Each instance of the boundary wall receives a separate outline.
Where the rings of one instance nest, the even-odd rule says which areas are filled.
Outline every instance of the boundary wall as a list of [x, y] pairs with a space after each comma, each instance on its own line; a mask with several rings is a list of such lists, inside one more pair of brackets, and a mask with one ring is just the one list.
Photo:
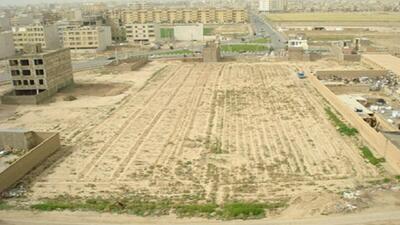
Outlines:
[[9, 188], [22, 178], [33, 169], [55, 152], [60, 148], [60, 138], [58, 133], [38, 132], [34, 133], [36, 139], [39, 144], [13, 163], [6, 169], [0, 173], [0, 193], [3, 192]]
[[345, 79], [353, 79], [362, 77], [377, 78], [387, 75], [390, 72], [387, 70], [320, 70], [315, 72], [316, 77], [321, 80], [333, 79], [331, 78], [336, 77], [337, 77]]
[[311, 83], [326, 100], [342, 115], [344, 119], [350, 123], [354, 128], [356, 128], [365, 141], [367, 142], [369, 146], [373, 148], [374, 152], [380, 156], [385, 158], [386, 162], [397, 172], [395, 173], [400, 173], [400, 150], [388, 139], [381, 133], [378, 132], [367, 124], [361, 117], [337, 97], [329, 88], [324, 85], [314, 76], [309, 76], [308, 79]]

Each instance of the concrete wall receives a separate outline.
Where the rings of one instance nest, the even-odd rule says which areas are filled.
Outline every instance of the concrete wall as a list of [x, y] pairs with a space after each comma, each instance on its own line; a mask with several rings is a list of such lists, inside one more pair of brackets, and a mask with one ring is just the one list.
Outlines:
[[329, 84], [327, 85], [326, 85], [331, 91], [337, 95], [353, 93], [359, 93], [364, 94], [368, 92], [369, 92], [370, 86], [368, 85], [359, 85], [351, 84], [353, 85], [335, 84]]
[[363, 77], [376, 78], [384, 76], [388, 74], [388, 70], [321, 70], [315, 72], [316, 77], [321, 80], [326, 80], [331, 79], [335, 77], [352, 80], [353, 79]]
[[61, 50], [47, 54], [43, 55], [44, 64], [45, 76], [44, 74], [46, 87], [49, 92], [49, 95], [53, 95], [59, 90], [73, 83], [73, 72], [71, 58], [70, 49], [59, 49]]
[[28, 173], [51, 155], [60, 148], [60, 139], [58, 133], [53, 133], [39, 132], [35, 133], [37, 140], [41, 143], [10, 165], [7, 169], [0, 173], [0, 193], [8, 189], [9, 188]]
[[344, 54], [342, 50], [343, 49], [338, 46], [332, 46], [331, 49], [331, 51], [337, 59], [339, 61], [344, 62], [342, 61], [356, 62], [361, 60], [361, 55], [355, 54]]
[[6, 129], [4, 130], [0, 130], [0, 147], [10, 147], [14, 149], [23, 150], [28, 150], [34, 147], [38, 144], [35, 137], [34, 132], [25, 130], [13, 129]]
[[14, 91], [11, 92], [6, 94], [2, 96], [1, 97], [1, 102], [2, 104], [19, 105], [34, 105], [42, 103], [44, 101], [50, 97], [50, 96], [55, 93], [51, 93], [48, 91], [44, 91], [40, 93], [37, 95], [31, 95], [19, 96], [15, 95]]
[[400, 150], [382, 134], [377, 132], [376, 130], [372, 128], [355, 112], [343, 102], [331, 91], [324, 85], [314, 76], [310, 76], [308, 79], [311, 83], [319, 92], [343, 117], [347, 121], [355, 128], [357, 129], [362, 137], [375, 152], [376, 157], [384, 157], [390, 166], [394, 169], [396, 173], [400, 173]]
[[343, 54], [343, 61], [352, 62], [357, 62], [361, 60], [361, 55], [351, 54]]

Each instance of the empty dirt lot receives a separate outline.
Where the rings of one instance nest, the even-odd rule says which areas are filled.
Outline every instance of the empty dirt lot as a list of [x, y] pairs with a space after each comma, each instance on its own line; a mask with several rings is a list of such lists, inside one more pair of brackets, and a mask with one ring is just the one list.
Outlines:
[[21, 126], [38, 130], [61, 130], [65, 155], [58, 159], [33, 180], [27, 196], [32, 200], [64, 194], [75, 196], [111, 196], [128, 192], [148, 195], [157, 198], [173, 197], [216, 201], [220, 203], [233, 200], [267, 200], [301, 196], [305, 193], [332, 192], [336, 193], [346, 188], [352, 188], [370, 178], [379, 177], [377, 169], [363, 160], [357, 147], [348, 139], [342, 137], [328, 119], [324, 111], [324, 101], [306, 80], [299, 80], [293, 71], [294, 67], [286, 64], [258, 64], [232, 63], [218, 64], [180, 63], [156, 64], [152, 63], [137, 73], [118, 75], [80, 75], [78, 80], [105, 81], [112, 78], [133, 85], [121, 95], [107, 97], [87, 97], [71, 102], [57, 102], [50, 105], [19, 108], [13, 118], [2, 122], [6, 127]]

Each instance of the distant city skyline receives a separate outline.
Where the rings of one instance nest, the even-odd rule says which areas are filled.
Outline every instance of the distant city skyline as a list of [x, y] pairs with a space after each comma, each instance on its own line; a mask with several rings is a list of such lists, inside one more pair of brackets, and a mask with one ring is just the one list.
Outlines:
[[[41, 4], [46, 3], [44, 4], [57, 3], [65, 3], [84, 2], [107, 2], [107, 0], [89, 0], [85, 1], [79, 0], [0, 0], [0, 6], [17, 5], [21, 6], [19, 5], [37, 4]], [[111, 0], [113, 1], [115, 0]], [[120, 0], [116, 0], [118, 1]]]

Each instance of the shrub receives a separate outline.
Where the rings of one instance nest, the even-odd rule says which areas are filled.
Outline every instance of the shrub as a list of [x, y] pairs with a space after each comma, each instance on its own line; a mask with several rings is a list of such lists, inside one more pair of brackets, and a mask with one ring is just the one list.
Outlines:
[[364, 146], [360, 148], [362, 155], [362, 156], [366, 159], [372, 164], [376, 166], [380, 165], [381, 163], [385, 162], [385, 159], [383, 158], [376, 158], [368, 147]]
[[358, 133], [357, 129], [347, 126], [344, 122], [339, 119], [331, 109], [327, 107], [326, 109], [325, 107], [325, 112], [326, 112], [329, 118], [336, 127], [338, 127], [338, 131], [342, 134], [348, 136], [353, 136], [357, 134]]
[[218, 207], [219, 206], [213, 203], [208, 203], [210, 204], [199, 204], [183, 205], [177, 206], [175, 211], [178, 216], [187, 217], [200, 216], [204, 217], [208, 217], [212, 215], [212, 213], [216, 212], [216, 210]]

